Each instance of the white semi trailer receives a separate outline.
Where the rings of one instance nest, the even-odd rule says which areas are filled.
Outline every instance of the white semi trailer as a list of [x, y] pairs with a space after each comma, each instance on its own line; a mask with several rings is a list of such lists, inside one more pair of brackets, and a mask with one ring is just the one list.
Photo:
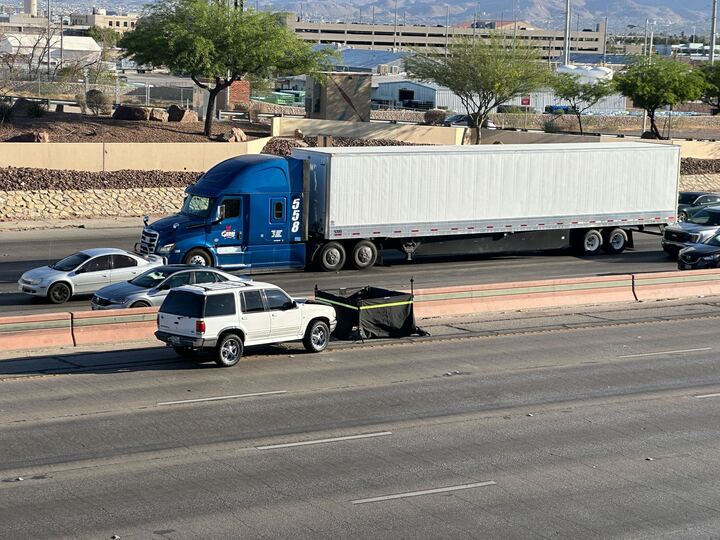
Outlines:
[[617, 254], [632, 244], [632, 231], [647, 231], [649, 226], [662, 226], [676, 221], [680, 158], [680, 147], [662, 144], [615, 142], [603, 143], [517, 145], [295, 148], [291, 157], [303, 162], [303, 210], [305, 226], [303, 241], [308, 242], [308, 257], [330, 272], [341, 269], [347, 261], [360, 270], [376, 263], [379, 248], [403, 250], [408, 259], [427, 246], [450, 245], [455, 253], [495, 253], [572, 247], [588, 255], [604, 251]]

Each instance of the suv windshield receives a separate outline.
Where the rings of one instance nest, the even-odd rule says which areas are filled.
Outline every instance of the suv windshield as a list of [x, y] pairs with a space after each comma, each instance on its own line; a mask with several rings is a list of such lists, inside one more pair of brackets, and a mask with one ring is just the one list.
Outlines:
[[57, 270], [64, 271], [69, 271], [73, 270], [86, 261], [91, 257], [84, 253], [78, 252], [63, 259], [51, 265], [50, 264], [50, 268]]
[[716, 226], [720, 225], [720, 212], [715, 211], [711, 211], [706, 209], [707, 210], [702, 210], [693, 215], [688, 221], [689, 222], [694, 224], [712, 226]]
[[189, 195], [185, 200], [180, 213], [192, 217], [205, 218], [209, 216], [212, 205], [213, 206], [215, 199], [196, 195]]
[[171, 290], [161, 306], [160, 311], [164, 313], [198, 319], [203, 317], [204, 307], [204, 301], [205, 297], [203, 295], [185, 291], [175, 290]]
[[175, 272], [170, 270], [160, 269], [152, 269], [138, 276], [130, 281], [130, 283], [139, 287], [148, 288], [153, 288], [160, 284], [162, 281]]

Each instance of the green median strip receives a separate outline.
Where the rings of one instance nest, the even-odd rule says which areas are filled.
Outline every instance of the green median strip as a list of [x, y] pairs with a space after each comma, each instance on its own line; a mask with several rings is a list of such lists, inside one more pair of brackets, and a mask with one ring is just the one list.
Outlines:
[[635, 285], [636, 287], [646, 285], [669, 284], [693, 282], [705, 282], [720, 281], [720, 274], [704, 275], [689, 275], [685, 274], [685, 275], [674, 277], [660, 277], [656, 278], [646, 277], [636, 277]]

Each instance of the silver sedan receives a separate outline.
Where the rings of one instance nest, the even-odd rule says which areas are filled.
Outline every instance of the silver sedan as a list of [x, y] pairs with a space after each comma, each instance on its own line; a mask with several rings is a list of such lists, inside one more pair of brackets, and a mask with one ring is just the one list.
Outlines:
[[96, 310], [160, 306], [167, 295], [172, 288], [188, 285], [240, 280], [244, 279], [214, 268], [202, 267], [195, 265], [176, 264], [156, 267], [129, 281], [108, 286], [98, 291], [91, 300], [91, 309]]
[[110, 284], [127, 281], [153, 267], [162, 265], [164, 261], [160, 256], [143, 256], [116, 248], [96, 248], [77, 252], [55, 263], [25, 272], [18, 281], [19, 292], [35, 296], [46, 297], [53, 303], [62, 304], [75, 295], [90, 294]]

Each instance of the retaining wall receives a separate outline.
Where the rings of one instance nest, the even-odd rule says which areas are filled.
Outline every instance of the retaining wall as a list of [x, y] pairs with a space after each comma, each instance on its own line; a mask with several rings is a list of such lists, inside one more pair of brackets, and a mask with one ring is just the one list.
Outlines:
[[[720, 295], [720, 270], [701, 270], [696, 271], [652, 273], [465, 286], [419, 290], [415, 291], [415, 314], [419, 317], [439, 317], [513, 310], [590, 305], [687, 298], [702, 296]], [[22, 350], [49, 347], [111, 344], [154, 339], [157, 307], [143, 309], [57, 313], [24, 316], [0, 317], [0, 350]]]
[[244, 143], [224, 143], [220, 142], [194, 143], [13, 143], [3, 142], [0, 146], [0, 167], [24, 167], [97, 172], [129, 169], [137, 170], [184, 171], [202, 172], [224, 159], [244, 154], [259, 154], [270, 138], [254, 139]]

